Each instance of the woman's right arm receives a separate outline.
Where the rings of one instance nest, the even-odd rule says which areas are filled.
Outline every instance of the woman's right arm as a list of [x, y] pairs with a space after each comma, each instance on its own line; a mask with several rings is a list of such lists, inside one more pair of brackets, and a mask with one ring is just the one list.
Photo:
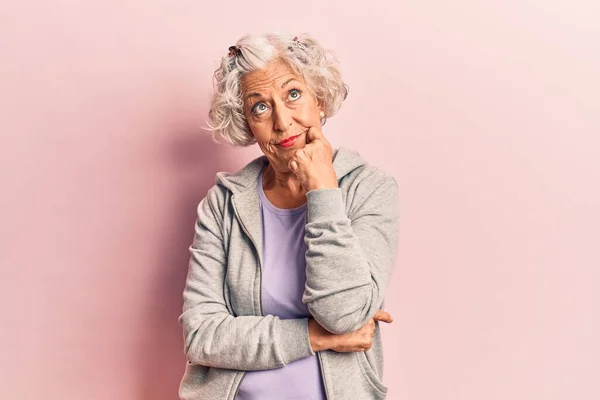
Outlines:
[[222, 208], [224, 199], [223, 188], [214, 185], [209, 191], [207, 195], [198, 205], [194, 239], [189, 249], [191, 254], [186, 282], [183, 294], [183, 312], [178, 320], [183, 327], [184, 335], [184, 351], [188, 360], [197, 364], [221, 368], [243, 370], [262, 370], [280, 368], [293, 361], [316, 354], [311, 347], [308, 325], [308, 318], [290, 319], [283, 320], [276, 316], [232, 316], [227, 309], [223, 293], [226, 264], [226, 256], [223, 243]]

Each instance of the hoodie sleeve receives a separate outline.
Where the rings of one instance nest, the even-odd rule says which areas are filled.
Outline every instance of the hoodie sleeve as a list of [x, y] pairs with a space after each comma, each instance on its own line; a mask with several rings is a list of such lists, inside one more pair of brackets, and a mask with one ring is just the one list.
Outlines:
[[183, 294], [183, 311], [178, 320], [183, 327], [184, 345], [184, 353], [190, 362], [212, 367], [241, 370], [263, 370], [280, 368], [293, 361], [316, 354], [310, 346], [308, 326], [308, 318], [290, 319], [283, 320], [276, 316], [233, 316], [228, 310], [224, 296], [224, 285], [226, 265], [226, 254], [222, 236], [223, 232], [222, 214], [219, 203], [223, 203], [224, 195], [216, 185], [198, 205], [194, 239], [189, 249], [191, 255], [187, 277]]
[[[382, 305], [395, 262], [398, 228], [398, 184], [392, 176], [377, 180], [376, 187], [363, 196], [360, 204], [353, 208], [351, 219], [347, 216], [341, 188], [331, 188], [314, 190], [307, 193], [308, 209], [305, 238], [307, 246], [306, 257], [307, 265], [305, 290], [302, 299], [317, 322], [327, 330], [336, 334], [352, 332], [362, 327], [377, 311]], [[368, 182], [362, 181], [357, 186], [368, 186]]]

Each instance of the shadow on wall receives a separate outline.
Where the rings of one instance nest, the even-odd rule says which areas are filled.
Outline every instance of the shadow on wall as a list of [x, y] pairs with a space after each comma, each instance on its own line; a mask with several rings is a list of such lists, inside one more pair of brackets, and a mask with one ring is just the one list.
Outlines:
[[154, 279], [147, 289], [148, 300], [145, 309], [149, 311], [143, 320], [147, 324], [143, 329], [144, 335], [135, 354], [139, 368], [139, 392], [136, 398], [140, 400], [159, 400], [178, 399], [178, 388], [185, 369], [185, 358], [183, 352], [183, 331], [177, 320], [182, 311], [182, 296], [189, 263], [189, 248], [193, 238], [197, 204], [206, 194], [207, 190], [214, 185], [216, 171], [235, 171], [240, 163], [236, 161], [236, 153], [232, 148], [224, 144], [218, 145], [212, 142], [210, 134], [205, 131], [194, 128], [172, 133], [163, 160], [159, 160], [172, 175], [178, 177], [177, 193], [170, 195], [177, 205], [168, 214], [172, 217], [164, 226], [170, 227], [161, 233], [160, 245], [156, 250], [155, 257], [159, 266]]

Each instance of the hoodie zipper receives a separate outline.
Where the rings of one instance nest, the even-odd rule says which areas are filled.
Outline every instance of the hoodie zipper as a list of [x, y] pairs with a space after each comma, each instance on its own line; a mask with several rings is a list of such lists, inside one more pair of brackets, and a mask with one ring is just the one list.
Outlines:
[[[258, 261], [259, 268], [259, 272], [260, 284], [259, 288], [262, 288], [262, 266], [260, 258], [256, 244], [253, 239], [243, 222], [239, 215], [235, 201], [232, 201], [233, 209], [234, 207], [235, 214], [243, 230], [250, 240], [254, 248], [256, 253], [256, 257]], [[243, 379], [248, 371], [243, 371], [240, 379], [236, 388], [233, 398], [235, 400], [240, 388]], [[259, 295], [259, 304], [260, 312], [261, 316], [264, 316], [262, 306], [262, 297], [263, 296]]]
[[[259, 280], [260, 278], [259, 288], [262, 289], [262, 265], [258, 251], [257, 245], [247, 229], [239, 215], [235, 201], [232, 201], [233, 208], [236, 216], [243, 230], [250, 240], [254, 248], [256, 253], [256, 257], [258, 261], [259, 269]], [[320, 369], [321, 375], [325, 389], [325, 396], [327, 400], [330, 398], [327, 391], [328, 387], [325, 378], [323, 370], [323, 366], [321, 358], [320, 352], [316, 352], [320, 365]], [[233, 400], [235, 400], [240, 388], [243, 379], [248, 371], [243, 371], [242, 376], [239, 381], [234, 394]], [[259, 294], [259, 303], [260, 312], [261, 316], [264, 316], [262, 305], [262, 296]], [[260, 294], [261, 292], [259, 289]]]
[[327, 382], [325, 379], [325, 377], [323, 369], [323, 365], [321, 357], [321, 352], [317, 352], [317, 357], [319, 361], [320, 365], [320, 367], [321, 377], [322, 377], [325, 390], [325, 398], [328, 399], [330, 398], [328, 394], [328, 387]]

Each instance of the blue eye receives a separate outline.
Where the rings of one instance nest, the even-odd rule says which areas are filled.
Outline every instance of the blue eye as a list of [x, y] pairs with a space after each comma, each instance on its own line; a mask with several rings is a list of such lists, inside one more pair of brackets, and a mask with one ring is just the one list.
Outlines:
[[265, 110], [266, 112], [267, 108], [265, 104], [261, 102], [262, 103], [259, 103], [253, 107], [252, 112], [256, 114], [262, 114]]
[[293, 89], [289, 91], [290, 99], [295, 101], [301, 97], [301, 91], [298, 89]]

